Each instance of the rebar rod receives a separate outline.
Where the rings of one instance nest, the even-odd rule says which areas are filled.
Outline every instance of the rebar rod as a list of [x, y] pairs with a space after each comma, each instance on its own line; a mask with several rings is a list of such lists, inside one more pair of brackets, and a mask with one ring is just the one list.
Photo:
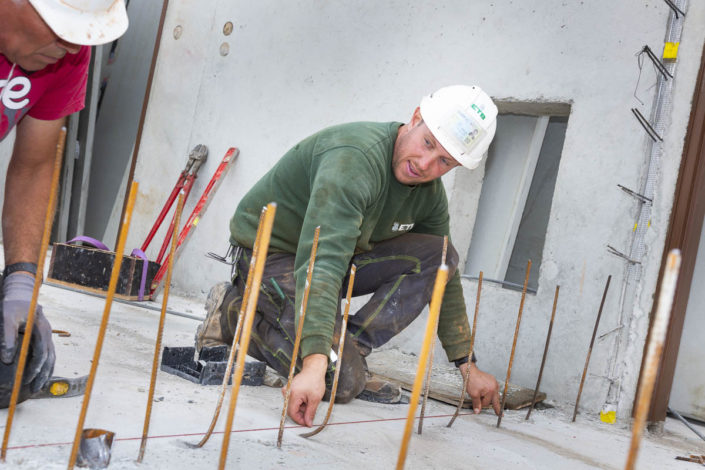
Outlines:
[[525, 278], [516, 324], [515, 330], [508, 368], [507, 371], [499, 414], [496, 426], [498, 429], [500, 426], [504, 411], [513, 362], [520, 326], [525, 298], [528, 285], [532, 261], [528, 259]]
[[[163, 333], [174, 263], [174, 254], [177, 243], [177, 237], [172, 237], [172, 241], [171, 245], [165, 284], [163, 294], [162, 304], [155, 342], [155, 346], [150, 381], [150, 385], [147, 400], [142, 437], [137, 462], [141, 463], [144, 457], [151, 417], [152, 406], [154, 395]], [[178, 201], [173, 220], [174, 226], [178, 229], [184, 204], [184, 195], [182, 191], [178, 197]], [[145, 259], [144, 263], [148, 263]]]
[[680, 250], [674, 249], [669, 252], [660, 289], [658, 304], [648, 342], [645, 362], [641, 372], [640, 385], [635, 408], [636, 412], [632, 428], [632, 437], [626, 463], [625, 470], [631, 470], [635, 467], [641, 439], [650, 407], [654, 386], [662, 356], [676, 288], [681, 261]]
[[320, 232], [320, 225], [315, 230], [308, 268], [306, 281], [300, 311], [297, 330], [294, 345], [285, 393], [284, 405], [281, 416], [279, 430], [277, 440], [277, 447], [281, 448], [283, 434], [291, 390], [291, 383], [294, 375], [304, 322], [311, 283]]
[[550, 340], [555, 317], [560, 286], [557, 285], [555, 291], [552, 312], [546, 339], [545, 346], [543, 354], [538, 377], [531, 403], [525, 419], [528, 420], [534, 408], [540, 385], [549, 347]]
[[609, 275], [605, 286], [597, 317], [596, 320], [592, 336], [588, 350], [577, 396], [573, 415], [571, 421], [574, 422], [576, 418], [580, 399], [587, 373], [588, 368], [591, 355], [599, 324], [611, 279], [611, 275]]
[[699, 437], [703, 440], [705, 440], [705, 436], [701, 433], [686, 420], [681, 414], [674, 410], [669, 407], [668, 406], [667, 411], [672, 414]]
[[321, 432], [326, 426], [331, 415], [334, 404], [339, 378], [343, 356], [347, 326], [355, 276], [356, 272], [356, 267], [353, 263], [350, 270], [348, 288], [346, 297], [346, 301], [341, 328], [339, 344], [338, 343], [337, 362], [327, 412], [323, 423], [313, 431], [299, 435], [305, 438], [311, 437]]
[[406, 422], [405, 428], [396, 467], [397, 470], [402, 470], [407, 456], [409, 443], [411, 435], [415, 412], [417, 407], [421, 391], [424, 373], [426, 369], [427, 361], [429, 355], [431, 342], [434, 340], [434, 326], [436, 325], [445, 288], [448, 277], [448, 266], [442, 265], [438, 269], [434, 285], [424, 337], [415, 379], [412, 390]]
[[123, 253], [126, 240], [137, 193], [138, 183], [133, 181], [130, 188], [126, 209], [116, 248], [114, 261], [101, 322], [96, 343], [81, 410], [80, 412], [68, 465], [68, 470], [72, 470], [76, 462], [82, 432], [100, 357], [113, 299], [116, 289], [123, 258]]
[[259, 295], [261, 282], [265, 266], [272, 230], [274, 218], [276, 211], [276, 203], [272, 202], [268, 204], [263, 227], [257, 250], [258, 254], [256, 259], [252, 285], [246, 311], [240, 344], [240, 348], [233, 376], [230, 400], [224, 431], [219, 464], [219, 470], [224, 470], [226, 463], [235, 410], [240, 387], [244, 371], [245, 359], [249, 345], [250, 338]]
[[[428, 364], [425, 376], [425, 382], [421, 408], [417, 430], [417, 434], [422, 434], [423, 424], [424, 417], [427, 400], [430, 390], [431, 375], [433, 364], [434, 355], [435, 349], [435, 338], [430, 346], [430, 350], [429, 355]], [[436, 321], [434, 331], [437, 336], [438, 321]]]
[[[478, 286], [473, 323], [470, 342], [470, 349], [468, 354], [468, 358], [466, 370], [466, 374], [464, 376], [457, 407], [452, 418], [447, 425], [447, 427], [451, 427], [454, 422], [457, 418], [463, 406], [467, 387], [469, 379], [470, 365], [472, 361], [477, 322], [483, 278], [483, 272], [480, 271], [478, 279]], [[482, 408], [482, 404], [480, 404], [480, 409]]]
[[213, 432], [218, 420], [224, 398], [226, 392], [235, 358], [236, 352], [239, 347], [243, 321], [248, 303], [256, 260], [258, 255], [259, 243], [263, 226], [264, 218], [266, 211], [266, 206], [262, 210], [259, 221], [254, 243], [244, 291], [240, 310], [238, 316], [236, 330], [233, 336], [225, 373], [223, 379], [219, 395], [210, 425], [206, 433], [198, 443], [194, 444], [186, 442], [186, 445], [192, 448], [200, 448], [208, 441]]
[[[425, 378], [425, 383], [423, 396], [417, 431], [419, 435], [422, 433], [426, 405], [430, 391], [432, 369], [435, 351], [435, 340], [432, 344]], [[446, 235], [443, 239], [442, 255], [441, 260], [441, 265], [446, 265], [446, 260], [448, 244], [448, 236]], [[438, 324], [436, 325], [435, 330], [437, 335]]]

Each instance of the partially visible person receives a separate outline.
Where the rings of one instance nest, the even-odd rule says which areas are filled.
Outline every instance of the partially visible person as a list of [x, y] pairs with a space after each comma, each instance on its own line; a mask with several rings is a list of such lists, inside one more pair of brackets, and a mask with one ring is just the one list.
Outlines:
[[[6, 176], [2, 224], [5, 265], [2, 278], [2, 331], [0, 338], [0, 407], [8, 407], [19, 348], [18, 333], [23, 331], [32, 295], [37, 265], [58, 137], [67, 116], [83, 108], [90, 55], [90, 46], [107, 43], [121, 36], [127, 30], [128, 20], [124, 0], [0, 0], [0, 141], [16, 128], [14, 145]], [[21, 399], [39, 390], [52, 374], [55, 358], [50, 325], [39, 305], [36, 313]]]

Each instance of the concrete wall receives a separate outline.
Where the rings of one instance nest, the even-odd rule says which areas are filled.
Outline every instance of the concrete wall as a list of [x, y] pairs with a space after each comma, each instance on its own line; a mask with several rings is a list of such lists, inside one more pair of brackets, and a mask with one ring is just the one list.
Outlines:
[[[617, 326], [625, 263], [605, 250], [608, 243], [627, 253], [638, 208], [635, 201], [617, 188], [617, 183], [638, 190], [646, 173], [646, 136], [629, 111], [633, 106], [649, 117], [656, 77], [647, 61], [640, 78], [636, 55], [646, 43], [660, 54], [670, 11], [664, 2], [639, 0], [619, 1], [450, 1], [329, 2], [318, 0], [244, 2], [229, 0], [207, 2], [179, 0], [170, 2], [136, 173], [140, 188], [129, 245], [138, 247], [154, 221], [193, 145], [207, 144], [211, 153], [185, 210], [190, 211], [228, 146], [238, 146], [242, 152], [181, 256], [174, 278], [177, 290], [205, 297], [210, 285], [227, 277], [228, 267], [203, 258], [206, 251], [225, 251], [228, 237], [228, 221], [242, 195], [298, 140], [327, 125], [354, 120], [407, 120], [422, 95], [449, 83], [477, 83], [501, 102], [568, 103], [571, 109], [542, 259], [538, 293], [527, 297], [512, 380], [528, 387], [535, 383], [556, 284], [561, 284], [561, 298], [542, 388], [555, 400], [573, 401], [606, 277], [613, 275], [600, 334]], [[705, 30], [705, 3], [691, 2], [683, 33], [674, 88], [674, 105], [664, 143], [665, 152], [635, 307], [626, 313], [639, 319], [632, 339], [620, 358], [627, 371], [619, 414], [628, 415], [651, 305]], [[483, 290], [476, 348], [482, 367], [504, 378], [521, 293], [486, 284]], [[453, 221], [452, 236], [463, 258], [468, 250], [484, 170], [456, 170], [447, 177]], [[608, 375], [616, 335], [609, 335], [596, 343], [582, 401], [585, 412], [598, 412], [605, 400], [608, 382], [596, 376]], [[403, 347], [414, 350], [423, 325], [418, 321], [404, 337]], [[464, 283], [470, 313], [474, 309], [476, 283]], [[228, 20], [234, 24], [232, 35], [225, 36], [222, 29]]]

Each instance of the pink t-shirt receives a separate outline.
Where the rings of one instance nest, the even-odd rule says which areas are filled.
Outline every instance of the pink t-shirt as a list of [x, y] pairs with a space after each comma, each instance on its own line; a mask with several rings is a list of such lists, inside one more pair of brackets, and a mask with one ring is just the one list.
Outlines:
[[83, 108], [85, 99], [88, 68], [90, 57], [90, 46], [85, 46], [76, 54], [67, 54], [59, 61], [35, 72], [26, 72], [16, 65], [11, 78], [7, 79], [13, 65], [0, 53], [0, 88], [2, 95], [0, 102], [0, 140], [3, 140], [10, 131], [26, 114], [39, 120], [53, 120], [66, 116]]

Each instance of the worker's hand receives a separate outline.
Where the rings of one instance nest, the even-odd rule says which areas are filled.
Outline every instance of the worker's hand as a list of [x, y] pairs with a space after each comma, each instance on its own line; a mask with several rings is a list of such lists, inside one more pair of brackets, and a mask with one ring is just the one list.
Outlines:
[[499, 416], [501, 412], [500, 408], [499, 387], [496, 379], [492, 375], [479, 370], [475, 364], [471, 363], [467, 363], [460, 366], [460, 370], [463, 378], [468, 371], [470, 375], [467, 385], [467, 393], [471, 396], [474, 412], [475, 414], [479, 414], [483, 407], [491, 405], [495, 412], [495, 414]]
[[[290, 397], [287, 412], [288, 416], [297, 423], [308, 427], [312, 426], [317, 408], [325, 392], [325, 375], [328, 363], [328, 359], [325, 355], [319, 354], [312, 354], [303, 359], [303, 369], [292, 379]], [[286, 391], [284, 386], [281, 393], [284, 395]]]
[[[20, 272], [9, 274], [3, 281], [2, 290], [3, 291], [2, 308], [3, 330], [0, 339], [0, 360], [6, 364], [11, 364], [15, 359], [16, 353], [19, 348], [18, 339], [18, 333], [24, 329], [34, 287], [34, 278], [31, 274]], [[37, 305], [35, 313], [31, 344], [31, 361], [26, 365], [22, 383], [32, 383], [30, 388], [32, 393], [38, 392], [51, 375], [54, 367], [55, 357], [51, 326], [43, 313], [41, 306]]]

